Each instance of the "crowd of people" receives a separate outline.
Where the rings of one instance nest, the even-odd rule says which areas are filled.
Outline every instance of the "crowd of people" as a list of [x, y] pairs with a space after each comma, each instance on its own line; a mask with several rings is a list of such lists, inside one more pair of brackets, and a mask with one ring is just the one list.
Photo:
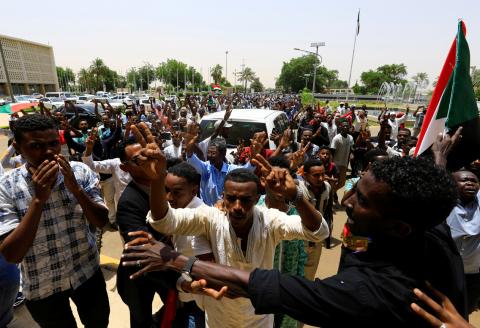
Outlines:
[[[299, 327], [305, 324], [328, 327], [353, 325], [376, 327], [437, 326], [467, 327], [468, 314], [476, 310], [480, 300], [480, 159], [452, 173], [446, 170], [445, 158], [461, 137], [461, 131], [440, 137], [426, 156], [412, 157], [426, 111], [422, 105], [415, 109], [413, 132], [405, 125], [410, 109], [400, 113], [383, 109], [377, 118], [380, 131], [373, 136], [367, 107], [341, 103], [335, 108], [328, 102], [305, 106], [297, 95], [275, 94], [231, 95], [162, 100], [151, 97], [149, 103], [116, 110], [108, 103], [94, 101], [94, 120], [80, 116], [74, 104], [66, 101], [63, 109], [51, 112], [41, 102], [37, 111], [11, 116], [8, 149], [1, 160], [0, 207], [0, 328], [12, 320], [14, 303], [23, 301], [35, 321], [42, 327], [77, 327], [69, 300], [74, 302], [84, 327], [108, 327], [110, 307], [99, 259], [103, 231], [118, 231], [126, 246], [117, 273], [117, 291], [130, 312], [130, 327]], [[253, 108], [283, 111], [289, 119], [289, 127], [283, 131], [250, 131], [247, 140], [240, 140], [233, 158], [226, 156], [232, 108], [248, 111]], [[330, 248], [334, 217], [341, 210], [348, 215], [343, 231], [338, 273], [324, 280], [315, 279], [323, 247]], [[222, 110], [224, 117], [215, 122], [212, 134], [201, 139], [201, 117]], [[156, 293], [164, 304], [159, 310], [151, 306]]]

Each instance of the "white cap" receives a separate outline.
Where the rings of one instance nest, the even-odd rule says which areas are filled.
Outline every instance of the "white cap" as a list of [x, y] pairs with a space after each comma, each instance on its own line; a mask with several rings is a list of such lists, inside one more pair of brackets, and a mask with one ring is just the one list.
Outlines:
[[[221, 119], [220, 119], [216, 121], [214, 125], [214, 128], [217, 129], [220, 125], [223, 120]], [[229, 128], [232, 127], [232, 124], [231, 124], [227, 122], [226, 121], [223, 127], [225, 128]]]

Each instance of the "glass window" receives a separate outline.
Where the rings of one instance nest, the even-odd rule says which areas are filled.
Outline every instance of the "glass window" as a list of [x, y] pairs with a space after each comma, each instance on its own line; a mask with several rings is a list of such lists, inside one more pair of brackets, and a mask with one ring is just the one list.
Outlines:
[[[256, 132], [267, 131], [265, 123], [258, 123], [235, 121], [229, 121], [228, 123], [233, 125], [229, 129], [229, 135], [226, 141], [229, 147], [237, 147], [239, 139], [243, 139], [246, 146], [250, 146], [250, 140]], [[210, 136], [214, 131], [214, 125], [217, 120], [204, 120], [200, 123], [201, 127], [201, 131], [200, 140], [203, 140]]]

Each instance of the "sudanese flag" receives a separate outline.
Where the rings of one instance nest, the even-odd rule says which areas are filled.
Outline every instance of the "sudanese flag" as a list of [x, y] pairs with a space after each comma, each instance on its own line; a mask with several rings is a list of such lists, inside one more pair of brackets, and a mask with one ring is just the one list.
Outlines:
[[420, 155], [430, 148], [439, 133], [445, 132], [452, 134], [461, 126], [463, 127], [462, 138], [457, 146], [450, 154], [447, 161], [447, 167], [454, 170], [466, 165], [480, 157], [480, 120], [470, 73], [470, 52], [465, 36], [466, 31], [464, 22], [459, 20], [457, 36], [452, 45], [431, 98], [417, 144], [415, 156]]

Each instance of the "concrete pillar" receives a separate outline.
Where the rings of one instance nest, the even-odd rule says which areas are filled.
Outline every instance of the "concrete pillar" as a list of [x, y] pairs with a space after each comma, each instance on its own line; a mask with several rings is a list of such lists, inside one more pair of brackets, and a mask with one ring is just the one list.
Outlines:
[[39, 92], [43, 95], [45, 95], [46, 91], [45, 93], [45, 86], [44, 84], [40, 84]]
[[2, 90], [4, 95], [7, 96], [11, 96], [11, 93], [9, 89], [7, 84], [5, 83], [4, 83], [0, 85], [0, 87]]
[[29, 85], [28, 83], [24, 83], [24, 88], [23, 86], [24, 92], [25, 95], [29, 95], [30, 93]]

